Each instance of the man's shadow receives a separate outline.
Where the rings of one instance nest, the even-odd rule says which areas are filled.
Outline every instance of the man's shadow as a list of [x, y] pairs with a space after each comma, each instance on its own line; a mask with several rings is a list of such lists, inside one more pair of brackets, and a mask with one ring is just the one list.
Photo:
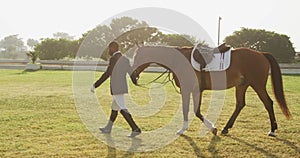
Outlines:
[[110, 134], [105, 134], [105, 136], [107, 144], [108, 151], [107, 158], [116, 158], [116, 152], [115, 143]]
[[134, 156], [134, 152], [138, 150], [137, 149], [141, 146], [142, 142], [142, 139], [135, 137], [136, 138], [131, 138], [131, 147], [127, 150], [126, 154], [125, 154], [121, 157], [124, 157], [129, 158]]
[[[129, 158], [134, 156], [134, 152], [140, 147], [142, 143], [142, 139], [136, 137], [134, 138], [130, 138], [131, 140], [131, 145], [126, 152], [122, 157], [126, 157], [126, 158], [130, 157]], [[117, 150], [115, 146], [115, 143], [113, 139], [110, 134], [105, 134], [108, 150], [108, 153], [106, 157], [109, 158], [116, 158], [117, 156], [117, 152], [116, 152]]]

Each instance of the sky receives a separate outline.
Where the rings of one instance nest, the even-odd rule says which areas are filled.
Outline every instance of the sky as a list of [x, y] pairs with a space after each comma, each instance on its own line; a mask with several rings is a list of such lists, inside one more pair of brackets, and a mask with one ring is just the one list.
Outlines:
[[257, 29], [262, 29], [288, 35], [294, 45], [296, 51], [300, 51], [300, 20], [300, 13], [298, 10], [300, 5], [300, 1], [294, 0], [250, 0], [246, 1], [238, 0], [225, 0], [221, 1], [213, 0], [158, 0], [107, 0], [103, 1], [97, 0], [2, 0], [0, 7], [0, 40], [6, 36], [16, 34], [25, 41], [29, 38], [39, 39], [42, 38], [53, 37], [53, 33], [60, 32], [65, 32], [74, 36], [79, 37], [84, 33], [94, 28], [108, 19], [120, 13], [138, 8], [150, 7], [165, 8], [178, 12], [192, 19], [202, 26], [202, 28], [206, 31], [213, 41], [217, 43], [218, 33], [218, 21], [219, 15], [222, 19], [220, 22], [220, 36], [221, 42], [227, 36], [238, 30], [242, 27]]

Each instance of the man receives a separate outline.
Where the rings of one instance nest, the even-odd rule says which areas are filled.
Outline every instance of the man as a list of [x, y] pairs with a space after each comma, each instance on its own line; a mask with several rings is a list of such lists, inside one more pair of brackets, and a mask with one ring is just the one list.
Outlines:
[[128, 110], [127, 110], [124, 99], [124, 94], [128, 92], [128, 88], [126, 78], [126, 74], [128, 73], [130, 75], [131, 79], [134, 84], [137, 84], [137, 77], [133, 71], [128, 59], [124, 56], [123, 56], [119, 50], [119, 45], [115, 42], [111, 42], [108, 47], [109, 49], [109, 53], [111, 57], [109, 61], [109, 64], [107, 69], [99, 79], [93, 85], [90, 91], [94, 93], [95, 88], [99, 87], [104, 81], [110, 77], [111, 81], [110, 82], [110, 88], [112, 96], [112, 104], [111, 109], [112, 107], [110, 118], [107, 124], [104, 128], [98, 128], [104, 133], [110, 133], [112, 128], [112, 126], [118, 114], [118, 110], [120, 110], [120, 112], [123, 116], [132, 129], [132, 133], [128, 136], [131, 137], [135, 137], [135, 136], [140, 134], [141, 132], [140, 128], [137, 126]]

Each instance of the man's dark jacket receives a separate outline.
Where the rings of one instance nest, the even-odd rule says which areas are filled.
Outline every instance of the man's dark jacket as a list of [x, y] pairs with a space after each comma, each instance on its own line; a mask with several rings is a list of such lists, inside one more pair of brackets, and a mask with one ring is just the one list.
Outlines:
[[94, 85], [95, 88], [99, 87], [104, 81], [110, 77], [110, 87], [111, 93], [112, 95], [116, 95], [121, 94], [128, 93], [128, 88], [127, 84], [126, 75], [128, 73], [130, 75], [131, 79], [134, 84], [137, 84], [136, 76], [131, 67], [128, 59], [119, 52], [117, 52], [110, 58], [108, 67], [107, 68], [107, 69], [99, 79], [99, 80], [96, 81]]

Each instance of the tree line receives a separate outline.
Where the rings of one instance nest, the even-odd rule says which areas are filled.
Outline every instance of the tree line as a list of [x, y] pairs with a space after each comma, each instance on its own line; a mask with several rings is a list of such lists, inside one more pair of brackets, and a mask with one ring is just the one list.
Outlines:
[[[66, 57], [70, 58], [74, 58], [79, 55], [79, 57], [95, 57], [105, 59], [109, 58], [106, 47], [110, 41], [115, 40], [119, 42], [124, 53], [136, 45], [143, 44], [143, 45], [152, 44], [174, 46], [192, 46], [200, 42], [205, 44], [205, 41], [201, 41], [194, 36], [175, 34], [166, 34], [154, 27], [150, 27], [145, 21], [140, 21], [127, 16], [113, 19], [109, 25], [99, 25], [95, 28], [85, 33], [78, 39], [74, 39], [75, 37], [63, 32], [58, 32], [53, 34], [53, 38], [47, 38], [39, 40], [31, 39], [26, 40], [28, 48], [26, 48], [24, 42], [16, 35], [11, 35], [6, 37], [0, 41], [0, 50], [1, 54], [5, 53], [22, 52], [26, 52], [31, 57], [37, 57], [43, 60], [61, 59]], [[292, 43], [287, 35], [279, 34], [274, 32], [258, 29], [241, 28], [241, 30], [235, 32], [231, 35], [226, 37], [223, 41], [235, 48], [241, 47], [245, 47], [259, 51], [271, 52], [279, 62], [293, 62], [295, 55], [295, 51]], [[79, 48], [84, 53], [77, 54]]]
[[290, 62], [294, 61], [296, 52], [291, 41], [290, 42], [290, 38], [286, 35], [264, 30], [253, 29], [245, 28], [241, 28], [241, 30], [237, 31], [236, 31], [231, 35], [226, 37], [224, 41], [228, 44], [236, 48], [240, 47], [244, 47], [264, 52], [271, 52], [273, 56], [277, 59], [278, 62]]

